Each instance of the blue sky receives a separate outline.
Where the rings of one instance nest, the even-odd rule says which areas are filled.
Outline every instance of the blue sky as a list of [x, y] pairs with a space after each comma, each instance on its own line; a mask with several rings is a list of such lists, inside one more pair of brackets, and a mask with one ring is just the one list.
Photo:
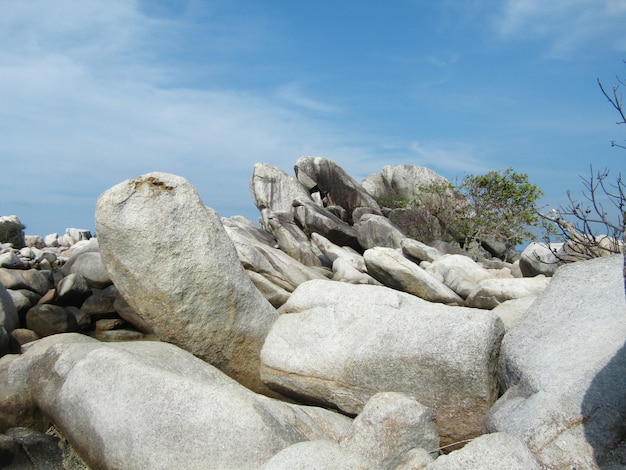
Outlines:
[[598, 89], [596, 78], [612, 87], [618, 75], [626, 78], [626, 1], [620, 0], [392, 0], [388, 2], [341, 0], [308, 2], [233, 0], [146, 1], [126, 0], [0, 0], [0, 215], [18, 214], [30, 234], [64, 233], [67, 227], [93, 229], [96, 198], [112, 185], [150, 171], [165, 171], [184, 176], [196, 187], [204, 202], [224, 216], [243, 215], [256, 222], [258, 214], [247, 188], [255, 162], [267, 162], [293, 175], [293, 163], [302, 155], [328, 156], [358, 181], [388, 165], [407, 163], [429, 167], [452, 180], [509, 167], [526, 174], [546, 192], [541, 202], [550, 208], [565, 203], [567, 189], [577, 195], [592, 163], [597, 170], [608, 166], [615, 175], [626, 168], [626, 151], [610, 147], [611, 140], [626, 141], [626, 128], [615, 125], [618, 117]]

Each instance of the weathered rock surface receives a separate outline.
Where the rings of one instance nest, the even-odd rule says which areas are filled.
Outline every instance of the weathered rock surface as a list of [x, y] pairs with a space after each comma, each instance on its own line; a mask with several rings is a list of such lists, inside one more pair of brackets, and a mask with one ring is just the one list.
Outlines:
[[249, 391], [208, 364], [173, 345], [160, 342], [141, 342], [106, 344], [84, 337], [77, 341], [57, 335], [56, 340], [34, 350], [36, 359], [28, 352], [13, 362], [28, 362], [28, 383], [34, 403], [53, 422], [87, 464], [95, 468], [151, 468], [156, 469], [187, 468], [257, 468], [280, 450], [297, 442], [316, 439], [338, 440], [346, 431], [352, 420], [339, 414], [318, 408], [287, 404]]
[[365, 251], [364, 258], [369, 274], [384, 285], [401, 291], [410, 293], [427, 301], [455, 305], [463, 305], [463, 299], [448, 287], [429, 274], [413, 262], [407, 259], [397, 249], [382, 247], [376, 247]]
[[[224, 228], [234, 244], [241, 263], [254, 283], [264, 294], [268, 299], [281, 294], [283, 290], [290, 293], [300, 284], [308, 280], [326, 278], [322, 272], [314, 268], [304, 265], [282, 251], [269, 244], [248, 227], [242, 226], [242, 222], [231, 220], [224, 220]], [[270, 285], [260, 280], [259, 275], [275, 286], [273, 290]]]
[[367, 192], [375, 197], [379, 197], [391, 193], [399, 194], [411, 199], [417, 198], [421, 192], [421, 188], [432, 186], [434, 184], [445, 184], [449, 181], [428, 168], [424, 167], [407, 164], [401, 165], [390, 165], [383, 167], [380, 173], [376, 173], [369, 176], [360, 184]]
[[307, 266], [321, 266], [322, 262], [319, 256], [314, 251], [309, 238], [296, 222], [292, 212], [279, 213], [266, 211], [263, 215], [262, 221], [267, 230], [275, 237], [276, 243], [280, 250], [287, 254], [296, 260]]
[[332, 242], [340, 246], [349, 246], [357, 250], [361, 248], [358, 239], [357, 231], [348, 223], [342, 220], [325, 208], [312, 201], [300, 198], [294, 201], [293, 213], [300, 226], [308, 233], [319, 233]]
[[79, 255], [71, 266], [71, 273], [79, 274], [87, 281], [88, 285], [94, 288], [102, 289], [112, 284], [111, 279], [102, 262], [101, 256], [99, 252], [87, 252]]
[[436, 456], [439, 448], [439, 439], [436, 428], [433, 422], [434, 416], [432, 410], [422, 405], [405, 394], [394, 392], [381, 392], [370, 398], [361, 412], [354, 420], [347, 434], [341, 442], [341, 446], [354, 451], [367, 457], [381, 468], [395, 469], [411, 449], [418, 448], [424, 449]]
[[[542, 469], [522, 439], [516, 436], [505, 433], [494, 433], [480, 436], [460, 449], [439, 457], [425, 469], [429, 470], [466, 470], [470, 469], [491, 470], [538, 470]], [[565, 467], [551, 467], [555, 468], [567, 468]]]
[[358, 234], [358, 242], [364, 249], [368, 249], [376, 247], [382, 247], [401, 248], [402, 240], [408, 237], [385, 217], [377, 214], [364, 214], [355, 226]]
[[0, 216], [0, 244], [4, 243], [8, 243], [12, 244], [14, 248], [21, 248], [25, 246], [24, 233], [23, 231], [25, 227], [16, 215], [10, 215], [8, 216]]
[[550, 279], [541, 275], [533, 278], [509, 279], [488, 279], [481, 281], [477, 287], [470, 292], [466, 300], [466, 305], [471, 307], [489, 309], [494, 308], [501, 303], [508, 300], [532, 296], [536, 296], [542, 293], [549, 283]]
[[296, 162], [294, 168], [297, 179], [310, 191], [319, 191], [325, 206], [339, 206], [346, 210], [348, 223], [353, 223], [352, 212], [359, 207], [367, 207], [379, 211], [380, 209], [374, 198], [358, 183], [333, 161], [322, 157], [301, 157]]
[[522, 252], [520, 256], [520, 268], [524, 276], [533, 277], [542, 274], [546, 276], [552, 276], [560, 264], [558, 259], [552, 250], [558, 250], [562, 248], [562, 244], [552, 244], [548, 246], [544, 243], [532, 242]]
[[253, 168], [253, 173], [250, 182], [250, 190], [254, 204], [259, 210], [263, 216], [265, 211], [273, 213], [290, 213], [293, 201], [300, 198], [312, 200], [308, 189], [297, 179], [293, 176], [271, 165], [264, 163], [256, 163]]
[[416, 260], [416, 262], [422, 261], [433, 262], [443, 256], [444, 254], [435, 248], [413, 239], [407, 238], [401, 240], [401, 247], [403, 254], [409, 258]]
[[342, 470], [379, 470], [379, 467], [362, 455], [342, 447], [335, 442], [327, 440], [315, 440], [313, 441], [306, 441], [294, 444], [279, 452], [266, 462], [259, 470], [321, 470], [325, 469]]
[[59, 305], [43, 304], [32, 307], [26, 314], [26, 327], [35, 332], [39, 337], [43, 337], [61, 333], [74, 332], [79, 330], [78, 320], [70, 309]]
[[[253, 390], [268, 392], [258, 377], [259, 353], [266, 335], [277, 316], [276, 311], [254, 286], [243, 270], [236, 251], [217, 214], [203, 204], [194, 188], [184, 178], [164, 173], [151, 173], [114, 186], [99, 197], [96, 209], [96, 226], [102, 260], [118, 290], [131, 306], [153, 329], [162, 340], [174, 343], [211, 363]], [[203, 250], [187, 250], [191, 246], [202, 246]]]
[[621, 273], [622, 257], [615, 256], [565, 265], [556, 271], [550, 284], [531, 306], [524, 318], [509, 331], [503, 341], [499, 371], [500, 379], [506, 391], [489, 413], [487, 423], [489, 431], [505, 431], [523, 438], [540, 463], [547, 468], [598, 468], [625, 461], [626, 453], [620, 444], [626, 436], [624, 425], [626, 421], [626, 358], [624, 345], [626, 341], [626, 307]]
[[445, 444], [479, 435], [483, 417], [497, 398], [498, 390], [495, 374], [500, 341], [505, 329], [496, 314], [486, 311], [430, 303], [409, 294], [378, 286], [355, 285], [326, 281], [310, 281], [300, 285], [281, 309], [282, 314], [270, 331], [262, 351], [261, 376], [272, 388], [306, 401], [334, 406], [348, 413], [357, 414], [374, 394], [385, 391], [405, 392], [434, 411], [441, 440]]

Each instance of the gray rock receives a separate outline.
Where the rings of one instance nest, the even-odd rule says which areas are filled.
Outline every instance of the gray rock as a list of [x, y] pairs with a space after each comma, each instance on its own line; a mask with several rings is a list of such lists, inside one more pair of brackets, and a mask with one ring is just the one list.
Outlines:
[[418, 448], [414, 448], [405, 453], [395, 470], [421, 470], [425, 469], [428, 465], [434, 461], [434, 459], [428, 451], [424, 449]]
[[269, 279], [261, 274], [249, 269], [245, 271], [255, 286], [268, 301], [276, 308], [278, 308], [286, 302], [290, 295], [293, 289], [287, 290], [274, 283]]
[[429, 273], [441, 278], [442, 282], [464, 299], [468, 297], [472, 292], [478, 288], [481, 281], [488, 279], [494, 279], [495, 275], [467, 256], [456, 254], [446, 254], [433, 261], [426, 270]]
[[294, 177], [275, 167], [265, 163], [256, 163], [253, 169], [253, 173], [250, 183], [250, 190], [254, 204], [262, 212], [267, 211], [273, 213], [290, 213], [293, 200], [300, 198], [310, 199], [311, 197], [308, 189], [299, 181]]
[[138, 314], [131, 307], [121, 295], [116, 295], [113, 306], [118, 315], [140, 332], [147, 333], [154, 333], [152, 327]]
[[248, 219], [242, 216], [235, 216], [226, 218], [224, 216], [221, 220], [228, 233], [237, 232], [246, 239], [252, 239], [259, 243], [272, 247], [276, 246], [276, 240], [271, 234], [266, 231], [261, 229]]
[[538, 296], [529, 296], [520, 298], [508, 300], [495, 307], [492, 311], [500, 317], [503, 322], [505, 327], [505, 331], [509, 331], [512, 327], [526, 316], [528, 310], [537, 297]]
[[466, 300], [466, 305], [471, 307], [487, 309], [491, 309], [505, 301], [513, 299], [539, 295], [547, 287], [551, 279], [541, 275], [531, 278], [490, 279], [482, 280], [477, 287], [470, 292]]
[[84, 277], [79, 274], [73, 273], [64, 277], [59, 283], [57, 287], [57, 293], [55, 301], [58, 305], [67, 306], [73, 306], [80, 307], [85, 300], [92, 294], [92, 290]]
[[494, 433], [480, 436], [460, 449], [439, 457], [432, 463], [427, 466], [427, 470], [466, 470], [470, 469], [491, 470], [538, 470], [542, 469], [522, 439], [516, 436], [505, 433]]
[[101, 256], [99, 252], [86, 252], [77, 256], [71, 267], [71, 273], [79, 274], [87, 281], [88, 285], [94, 288], [102, 289], [112, 284], [111, 279], [102, 262]]
[[409, 394], [422, 404], [434, 410], [442, 443], [446, 444], [480, 434], [483, 417], [497, 398], [498, 388], [494, 372], [501, 338], [504, 332], [501, 320], [492, 312], [430, 303], [409, 294], [378, 286], [355, 285], [328, 281], [309, 281], [299, 286], [281, 309], [282, 313], [270, 331], [262, 351], [261, 375], [270, 386], [299, 399], [330, 405], [349, 413], [358, 414], [369, 398], [378, 392], [395, 391]]
[[315, 440], [313, 441], [306, 441], [294, 444], [280, 451], [265, 463], [259, 470], [377, 470], [380, 468], [365, 457], [348, 449], [341, 447], [335, 442], [327, 440]]
[[15, 328], [11, 333], [11, 335], [18, 345], [23, 345], [30, 342], [37, 340], [41, 338], [33, 331], [25, 328]]
[[383, 167], [380, 173], [370, 175], [360, 184], [367, 192], [375, 197], [380, 197], [390, 193], [396, 193], [401, 194], [412, 200], [417, 198], [421, 192], [421, 188], [431, 186], [434, 184], [443, 184], [448, 183], [447, 179], [428, 168], [424, 167], [407, 164], [401, 165], [391, 165]]
[[359, 184], [334, 162], [326, 158], [320, 157], [301, 157], [296, 162], [294, 168], [297, 179], [310, 191], [314, 189], [319, 190], [325, 201], [325, 206], [339, 205], [346, 210], [348, 217], [347, 221], [353, 224], [352, 213], [357, 207], [368, 207], [379, 211], [380, 209], [374, 198]]
[[318, 233], [311, 233], [311, 239], [327, 259], [332, 263], [338, 259], [341, 258], [348, 262], [356, 269], [362, 272], [366, 272], [365, 262], [362, 255], [349, 247], [342, 247], [335, 244]]
[[364, 257], [368, 273], [373, 277], [386, 286], [412, 294], [428, 301], [456, 305], [463, 305], [463, 299], [448, 287], [429, 274], [413, 262], [404, 257], [399, 251], [392, 248], [378, 247], [365, 250]]
[[332, 267], [333, 275], [332, 279], [336, 281], [356, 284], [383, 285], [381, 283], [366, 273], [361, 271], [353, 266], [355, 265], [345, 258], [337, 258], [333, 263]]
[[0, 268], [20, 269], [24, 269], [26, 267], [24, 263], [14, 251], [8, 251], [0, 254]]
[[92, 236], [90, 230], [86, 229], [76, 228], [67, 228], [65, 236], [71, 239], [72, 244], [85, 240], [89, 240]]
[[425, 261], [432, 262], [443, 256], [441, 252], [435, 248], [413, 239], [407, 238], [401, 240], [401, 247], [403, 254], [409, 258], [419, 261]]
[[356, 250], [360, 250], [357, 231], [350, 225], [347, 222], [343, 221], [323, 207], [311, 201], [300, 198], [294, 201], [293, 213], [295, 218], [306, 233], [318, 233], [339, 246], [349, 246]]
[[118, 316], [115, 307], [115, 302], [116, 296], [112, 295], [100, 290], [94, 290], [91, 296], [88, 297], [81, 305], [80, 309], [87, 314], [94, 320], [115, 318]]
[[519, 265], [523, 275], [526, 277], [533, 277], [541, 274], [549, 277], [553, 275], [560, 263], [553, 250], [559, 250], [563, 244], [555, 244], [547, 245], [543, 243], [532, 242], [522, 252], [520, 256]]
[[61, 333], [73, 332], [78, 331], [79, 327], [77, 319], [68, 308], [62, 306], [46, 304], [37, 305], [30, 309], [26, 314], [26, 327], [36, 333], [39, 337], [43, 337]]
[[387, 218], [381, 215], [373, 214], [365, 214], [360, 218], [359, 223], [355, 225], [358, 235], [358, 242], [363, 249], [367, 249], [377, 247], [382, 247], [401, 248], [402, 242], [408, 236], [401, 231]]
[[346, 436], [341, 442], [341, 446], [354, 451], [365, 456], [382, 468], [395, 469], [408, 451], [414, 448], [423, 448], [437, 456], [439, 446], [439, 438], [433, 421], [434, 417], [432, 410], [422, 405], [405, 394], [394, 392], [382, 392], [371, 397], [361, 412], [354, 420]]
[[0, 244], [5, 243], [9, 243], [13, 245], [13, 248], [19, 249], [25, 246], [24, 231], [25, 226], [20, 221], [16, 215], [9, 215], [7, 216], [0, 216]]
[[309, 239], [302, 229], [296, 223], [293, 214], [290, 212], [279, 213], [267, 211], [263, 211], [263, 224], [270, 233], [275, 237], [277, 245], [282, 251], [303, 264], [307, 266], [321, 266], [322, 264], [319, 256], [314, 251]]
[[531, 306], [524, 317], [506, 335], [502, 345], [499, 373], [500, 380], [506, 391], [489, 413], [487, 423], [488, 431], [504, 431], [522, 437], [541, 465], [547, 468], [600, 468], [625, 461], [626, 455], [618, 443], [623, 440], [626, 417], [626, 354], [624, 345], [626, 341], [626, 306], [622, 274], [623, 261], [621, 255], [564, 265], [556, 271], [550, 284]]
[[48, 278], [40, 271], [35, 269], [23, 270], [0, 268], [0, 284], [1, 284], [8, 289], [16, 290], [23, 289], [27, 289], [41, 295], [45, 294], [52, 286]]
[[230, 223], [224, 226], [235, 247], [241, 263], [245, 269], [261, 275], [279, 288], [291, 292], [300, 284], [308, 280], [326, 278], [320, 272], [299, 262], [282, 251], [259, 240], [250, 234], [234, 228]]
[[157, 469], [190, 468], [237, 469], [257, 468], [282, 449], [301, 441], [320, 439], [338, 440], [346, 431], [352, 420], [336, 413], [318, 408], [288, 404], [253, 393], [205, 362], [171, 344], [151, 341], [120, 343], [103, 343], [91, 340], [79, 343], [60, 342], [49, 347], [37, 361], [31, 364], [28, 381], [36, 404], [70, 442], [81, 457], [92, 468]]
[[[270, 393], [259, 379], [259, 353], [266, 335], [277, 316], [276, 311], [254, 286], [245, 273], [232, 242], [225, 230], [217, 213], [204, 205], [194, 188], [184, 178], [164, 173], [150, 173], [114, 186], [99, 197], [96, 208], [96, 228], [103, 262], [118, 290], [131, 306], [154, 330], [161, 339], [178, 345], [214, 365], [253, 390]], [[188, 250], [189, 246], [202, 247], [198, 250]]]
[[7, 333], [9, 333], [20, 326], [19, 318], [16, 307], [9, 292], [0, 283], [0, 325], [4, 327]]

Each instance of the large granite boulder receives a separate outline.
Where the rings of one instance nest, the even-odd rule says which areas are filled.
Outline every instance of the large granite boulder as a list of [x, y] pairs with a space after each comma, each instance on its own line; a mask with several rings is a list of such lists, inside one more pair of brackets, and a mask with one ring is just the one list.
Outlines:
[[483, 417], [498, 397], [498, 389], [495, 374], [500, 341], [504, 331], [501, 320], [492, 312], [427, 302], [412, 295], [379, 286], [357, 285], [315, 280], [300, 285], [281, 309], [282, 314], [269, 333], [262, 351], [262, 378], [273, 388], [281, 392], [312, 403], [321, 403], [338, 408], [348, 413], [358, 414], [373, 394], [386, 391], [405, 392], [435, 412], [437, 426], [443, 445], [480, 434]]
[[255, 205], [262, 214], [266, 211], [277, 213], [290, 213], [293, 200], [300, 198], [311, 199], [310, 194], [308, 189], [299, 181], [293, 176], [271, 165], [264, 163], [255, 163], [253, 170], [253, 174], [250, 181], [250, 191]]
[[33, 354], [29, 351], [13, 361], [27, 364], [28, 368], [19, 368], [26, 376], [33, 403], [59, 430], [68, 440], [77, 453], [91, 468], [158, 469], [187, 468], [257, 468], [279, 451], [295, 443], [308, 440], [328, 439], [337, 443], [351, 425], [350, 419], [337, 413], [318, 408], [289, 404], [251, 392], [213, 367], [172, 344], [149, 341], [122, 343], [103, 343], [89, 338], [72, 335], [57, 335], [40, 346], [34, 343]]
[[347, 222], [353, 223], [352, 212], [359, 207], [365, 207], [380, 211], [378, 204], [372, 196], [358, 183], [333, 161], [322, 157], [300, 157], [296, 162], [294, 169], [298, 180], [310, 191], [320, 191], [325, 206], [339, 206], [346, 210]]
[[523, 318], [509, 330], [503, 341], [499, 371], [500, 381], [506, 391], [489, 413], [487, 423], [488, 431], [505, 431], [521, 437], [545, 468], [603, 468], [626, 462], [626, 450], [623, 444], [626, 434], [626, 321], [626, 307], [622, 274], [623, 259], [621, 255], [564, 265], [557, 270], [547, 288], [530, 307]]
[[244, 271], [235, 248], [225, 230], [217, 213], [204, 205], [193, 186], [182, 177], [155, 172], [118, 184], [99, 196], [96, 208], [96, 228], [102, 260], [116, 287], [135, 312], [139, 314], [162, 340], [176, 344], [212, 364], [253, 390], [268, 392], [259, 379], [259, 353], [266, 335], [277, 316], [276, 311], [254, 286]]

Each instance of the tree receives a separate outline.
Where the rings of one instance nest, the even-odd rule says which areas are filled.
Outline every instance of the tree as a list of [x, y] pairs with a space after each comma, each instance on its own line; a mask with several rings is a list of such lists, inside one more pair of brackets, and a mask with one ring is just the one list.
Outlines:
[[481, 244], [490, 239], [503, 241], [508, 251], [513, 249], [523, 241], [535, 237], [530, 228], [538, 226], [540, 220], [535, 202], [544, 194], [539, 187], [529, 182], [527, 174], [514, 172], [511, 167], [503, 171], [491, 171], [481, 176], [467, 175], [458, 189], [468, 200], [471, 210], [460, 217], [460, 231], [464, 238], [464, 246], [469, 247], [473, 242]]

